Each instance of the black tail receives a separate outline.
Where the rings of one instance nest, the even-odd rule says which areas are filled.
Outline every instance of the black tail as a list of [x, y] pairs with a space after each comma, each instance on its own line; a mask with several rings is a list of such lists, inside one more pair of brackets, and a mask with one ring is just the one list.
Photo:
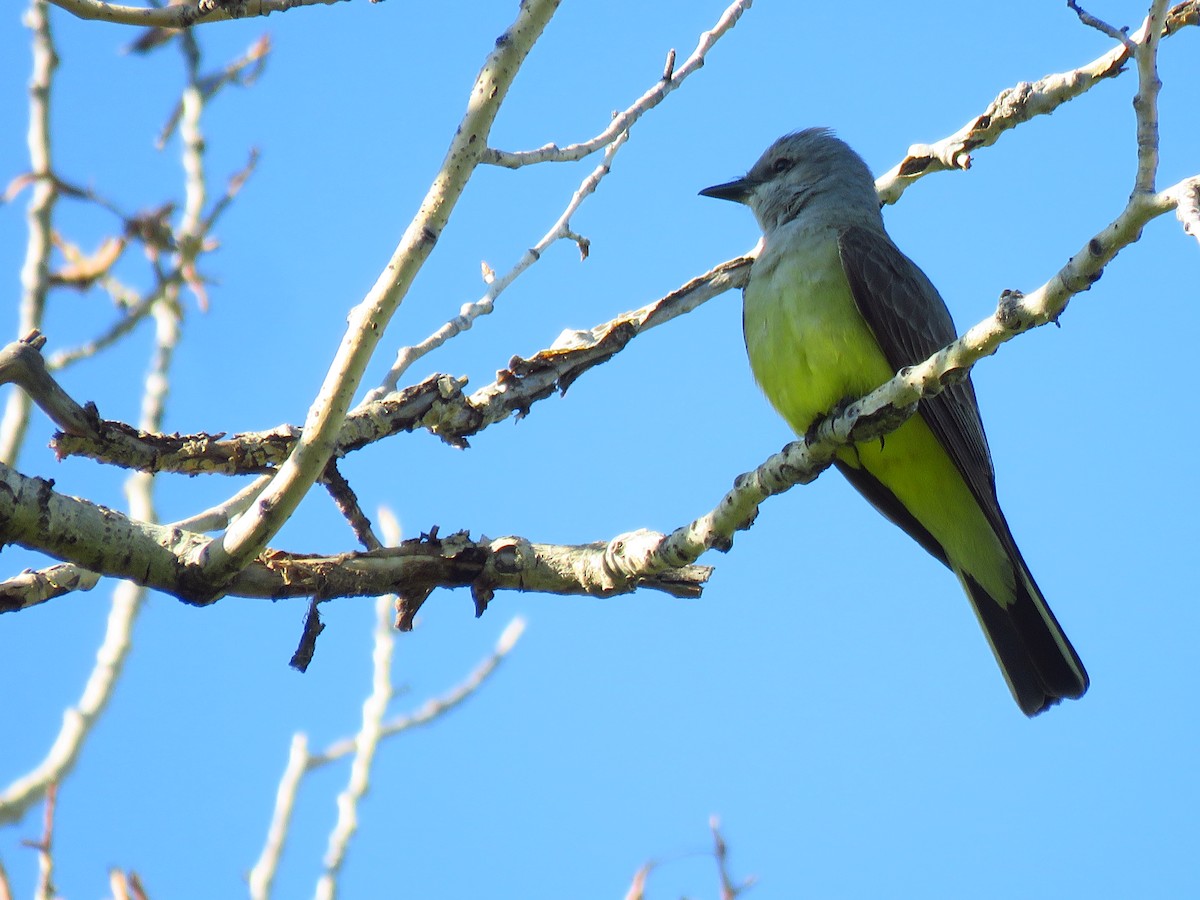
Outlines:
[[868, 501], [943, 564], [955, 571], [963, 585], [1016, 701], [1026, 715], [1033, 716], [1056, 704], [1062, 698], [1080, 698], [1088, 689], [1089, 679], [1079, 658], [1044, 599], [1018, 549], [996, 501], [981, 506], [991, 521], [998, 541], [996, 549], [1012, 566], [1015, 589], [1012, 601], [1006, 604], [993, 597], [969, 574], [959, 569], [951, 562], [942, 546], [884, 485], [865, 469], [835, 459], [835, 465]]
[[1015, 546], [1011, 550], [1016, 587], [1013, 600], [1006, 604], [993, 597], [967, 573], [958, 573], [978, 618], [1017, 703], [1026, 715], [1033, 716], [1049, 708], [1064, 698], [1074, 699], [1082, 696], [1089, 687], [1089, 678], [1079, 658], [1044, 599]]

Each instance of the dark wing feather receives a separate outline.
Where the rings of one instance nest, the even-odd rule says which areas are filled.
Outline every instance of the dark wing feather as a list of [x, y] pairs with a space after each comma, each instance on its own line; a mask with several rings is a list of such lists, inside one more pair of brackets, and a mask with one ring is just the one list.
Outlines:
[[[969, 573], [963, 573], [964, 584], [1020, 706], [1027, 715], [1035, 715], [1063, 697], [1079, 697], [1088, 689], [1087, 673], [1043, 598], [1016, 546], [996, 499], [994, 475], [974, 391], [968, 378], [919, 403], [918, 411], [947, 451], [1022, 576], [1017, 577], [1011, 602], [990, 596]], [[897, 249], [883, 231], [854, 226], [839, 233], [839, 254], [857, 307], [871, 329], [891, 367], [897, 370], [924, 360], [957, 337], [944, 301], [924, 273]], [[839, 462], [838, 467], [874, 505], [922, 544], [933, 556], [948, 564], [944, 549], [888, 489], [865, 470]]]
[[[950, 313], [935, 287], [915, 263], [908, 259], [882, 231], [852, 225], [838, 233], [840, 258], [858, 309], [875, 336], [890, 366], [896, 371], [923, 361], [958, 337]], [[1012, 542], [1010, 534], [996, 498], [993, 467], [973, 387], [969, 377], [920, 403], [919, 412], [950, 456], [998, 534]]]

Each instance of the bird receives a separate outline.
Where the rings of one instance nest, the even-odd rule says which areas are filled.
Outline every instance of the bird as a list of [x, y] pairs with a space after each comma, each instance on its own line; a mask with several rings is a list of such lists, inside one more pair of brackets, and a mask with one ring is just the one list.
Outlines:
[[[700, 195], [748, 205], [764, 235], [743, 293], [743, 332], [752, 372], [765, 397], [798, 435], [804, 436], [819, 419], [887, 382], [901, 369], [921, 362], [957, 338], [948, 306], [924, 272], [896, 247], [886, 231], [870, 168], [858, 154], [828, 128], [808, 128], [777, 139], [743, 177], [700, 190]], [[997, 497], [994, 469], [970, 376], [919, 402], [917, 412], [886, 437], [843, 446], [832, 462], [860, 494], [958, 577], [1018, 706], [1030, 718], [1066, 698], [1081, 698], [1090, 684], [1082, 662], [1046, 602], [1016, 544]]]

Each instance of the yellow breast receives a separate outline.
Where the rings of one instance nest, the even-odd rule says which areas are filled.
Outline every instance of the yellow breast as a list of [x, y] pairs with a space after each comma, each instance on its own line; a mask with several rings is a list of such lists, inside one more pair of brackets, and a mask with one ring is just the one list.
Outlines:
[[780, 228], [757, 259], [744, 295], [743, 324], [746, 344], [753, 373], [766, 397], [799, 435], [804, 433], [816, 417], [829, 411], [840, 399], [864, 395], [894, 375], [868, 326], [859, 314], [841, 266], [834, 232], [830, 229], [804, 230]]

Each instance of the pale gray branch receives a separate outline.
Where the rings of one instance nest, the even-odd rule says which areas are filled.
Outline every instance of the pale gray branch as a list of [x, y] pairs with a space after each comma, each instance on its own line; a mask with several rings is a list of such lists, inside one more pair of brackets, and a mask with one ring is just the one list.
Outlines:
[[418, 344], [402, 348], [399, 352], [396, 360], [379, 387], [369, 393], [363, 404], [382, 398], [395, 389], [400, 377], [414, 362], [469, 328], [478, 317], [493, 312], [495, 299], [525, 271], [540, 259], [542, 255], [554, 242], [565, 239], [574, 239], [581, 247], [586, 245], [581, 238], [570, 231], [570, 219], [585, 199], [595, 191], [601, 181], [610, 171], [613, 158], [630, 134], [626, 131], [621, 133], [605, 150], [603, 161], [581, 182], [564, 211], [546, 234], [504, 275], [492, 278], [487, 290], [479, 300], [463, 305], [458, 315]]
[[[526, 358], [514, 357], [495, 381], [466, 396], [464, 379], [438, 374], [360, 407], [348, 415], [338, 436], [337, 453], [339, 457], [395, 434], [424, 428], [457, 446], [490, 425], [514, 415], [524, 416], [535, 403], [567, 388], [588, 370], [613, 358], [638, 334], [685, 314], [720, 293], [745, 286], [752, 255], [726, 261], [649, 304], [589, 329], [563, 332], [551, 347]], [[107, 463], [145, 471], [227, 475], [263, 472], [281, 464], [292, 451], [301, 431], [293, 425], [283, 425], [264, 431], [240, 434], [230, 438], [206, 434], [148, 434], [116, 422], [100, 420], [98, 436], [57, 434], [50, 446], [61, 456], [81, 455]]]
[[68, 433], [80, 435], [98, 435], [95, 414], [90, 414], [65, 392], [49, 372], [40, 351], [46, 340], [36, 329], [18, 341], [11, 342], [0, 350], [0, 383], [11, 383], [17, 386], [62, 429]]
[[512, 152], [488, 148], [482, 156], [481, 162], [510, 168], [545, 162], [576, 161], [611, 143], [627, 131], [645, 113], [656, 106], [704, 64], [707, 53], [718, 40], [735, 25], [741, 16], [751, 5], [752, 0], [739, 0], [729, 5], [711, 29], [701, 34], [696, 48], [682, 66], [674, 67], [672, 50], [671, 62], [659, 81], [626, 109], [615, 116], [604, 130], [591, 139], [561, 148], [551, 143], [535, 150]]
[[1153, 0], [1143, 30], [1144, 37], [1138, 44], [1134, 53], [1138, 74], [1139, 87], [1133, 102], [1137, 120], [1136, 134], [1137, 138], [1138, 162], [1134, 190], [1143, 193], [1154, 193], [1159, 157], [1158, 98], [1161, 86], [1157, 68], [1157, 52], [1167, 11], [1167, 0]]
[[[52, 163], [50, 125], [53, 78], [58, 61], [45, 0], [32, 0], [24, 18], [25, 25], [32, 31], [33, 66], [29, 84], [29, 124], [27, 134], [27, 147], [30, 159], [30, 172], [34, 179], [32, 192], [26, 214], [29, 235], [20, 276], [22, 290], [19, 308], [18, 334], [27, 335], [40, 328], [50, 283], [50, 261], [53, 244], [53, 213], [59, 194], [57, 181], [52, 177]], [[9, 394], [0, 428], [0, 462], [12, 465], [16, 463], [28, 426], [31, 398], [25, 391], [13, 390]]]
[[[362, 708], [361, 726], [353, 740], [354, 756], [346, 786], [337, 799], [338, 818], [329, 836], [323, 872], [319, 879], [314, 893], [318, 900], [333, 900], [337, 892], [337, 882], [352, 836], [357, 829], [359, 803], [368, 791], [370, 770], [383, 736], [383, 721], [394, 693], [391, 673], [395, 636], [392, 619], [396, 597], [392, 594], [384, 594], [377, 597], [372, 659], [373, 665], [372, 690]], [[401, 541], [399, 523], [389, 509], [380, 509], [378, 516], [383, 541], [393, 546]]]
[[[53, 785], [61, 782], [72, 770], [95, 724], [107, 707], [132, 647], [132, 629], [146, 596], [145, 586], [128, 579], [115, 587], [103, 642], [78, 704], [66, 711], [60, 731], [46, 756], [33, 770], [12, 782], [0, 797], [0, 822], [14, 820]], [[169, 388], [170, 369], [180, 334], [177, 304], [162, 299], [152, 309], [156, 324], [156, 339], [143, 393], [140, 426], [147, 431], [161, 430]], [[153, 523], [157, 517], [153, 496], [155, 476], [137, 471], [126, 480], [125, 491], [130, 510], [129, 522]], [[85, 567], [70, 564], [53, 568], [34, 587], [60, 594], [74, 582], [81, 589], [91, 589], [99, 576]], [[10, 611], [6, 605], [8, 590], [3, 590], [0, 611]], [[100, 539], [97, 532], [79, 532]], [[9, 581], [0, 588], [9, 589]], [[40, 364], [41, 354], [34, 354]]]
[[134, 6], [91, 0], [50, 0], [54, 5], [82, 19], [95, 20], [124, 25], [181, 29], [204, 23], [267, 15], [299, 7], [317, 5], [332, 5], [343, 0], [244, 0], [220, 3], [215, 0], [190, 0], [173, 2], [166, 6]]
[[[697, 596], [710, 570], [699, 565], [642, 575], [627, 563], [632, 549], [641, 554], [645, 541], [637, 534], [585, 545], [540, 544], [518, 537], [473, 540], [465, 534], [409, 540], [397, 548], [325, 556], [299, 555], [269, 549], [245, 566], [227, 586], [225, 593], [240, 596], [271, 598], [319, 595], [323, 597], [374, 596], [394, 589], [415, 597], [438, 587], [469, 587], [481, 610], [496, 590], [520, 590], [564, 594], [608, 596], [645, 587], [684, 597]], [[0, 538], [75, 563], [95, 572], [130, 579], [199, 606], [214, 602], [222, 593], [202, 569], [188, 562], [211, 540], [193, 532], [134, 519], [117, 511], [55, 492], [49, 482], [0, 466]]]
[[[1091, 88], [1100, 81], [1120, 74], [1131, 53], [1130, 47], [1123, 43], [1091, 62], [1076, 69], [1043, 77], [1034, 82], [1022, 82], [1001, 92], [982, 114], [973, 118], [955, 133], [933, 144], [913, 144], [903, 160], [876, 181], [876, 188], [883, 203], [894, 204], [911, 184], [923, 176], [936, 172], [970, 167], [972, 151], [980, 147], [991, 146], [1007, 131], [1034, 117], [1048, 114]], [[1179, 4], [1163, 17], [1159, 17], [1156, 33], [1171, 34], [1183, 26], [1197, 24], [1199, 4], [1194, 0]], [[1152, 21], [1148, 18], [1129, 41], [1138, 47], [1145, 42]]]
[[[314, 754], [309, 752], [307, 738], [303, 733], [297, 733], [293, 738], [287, 763], [276, 794], [276, 801], [266, 842], [258, 860], [249, 874], [251, 900], [268, 900], [286, 840], [295, 803], [304, 775], [360, 750], [362, 734], [361, 730], [359, 735], [334, 742], [322, 752]], [[475, 668], [463, 682], [444, 695], [428, 700], [415, 712], [379, 723], [371, 741], [376, 743], [405, 731], [432, 723], [463, 703], [481, 689], [515, 647], [525, 628], [524, 620], [518, 617], [510, 621], [499, 637], [492, 653]], [[378, 662], [379, 646], [377, 630], [376, 656]], [[379, 665], [375, 669], [377, 682], [380, 676]]]

